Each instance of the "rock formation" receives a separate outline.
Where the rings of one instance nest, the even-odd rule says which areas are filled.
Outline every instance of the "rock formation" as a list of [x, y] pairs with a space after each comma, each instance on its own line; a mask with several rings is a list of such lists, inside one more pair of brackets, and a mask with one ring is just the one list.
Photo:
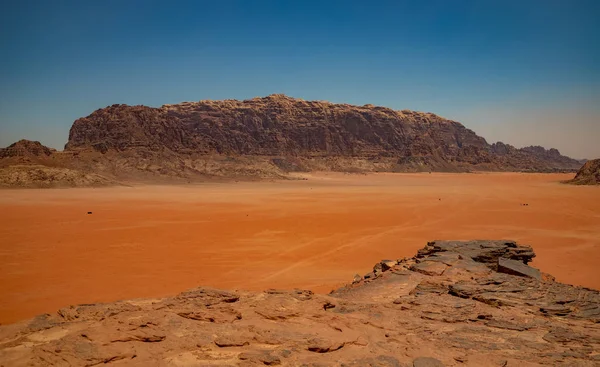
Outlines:
[[600, 185], [600, 159], [594, 159], [586, 162], [580, 169], [577, 173], [573, 180], [568, 181], [568, 183], [576, 184], [581, 185]]
[[269, 365], [305, 366], [537, 366], [541, 365], [596, 366], [600, 363], [600, 291], [558, 283], [527, 265], [535, 255], [530, 247], [519, 245], [511, 241], [436, 241], [430, 243], [413, 258], [383, 261], [375, 265], [374, 271], [327, 295], [300, 290], [270, 290], [260, 293], [199, 288], [165, 299], [139, 299], [112, 303], [72, 306], [16, 324], [0, 326], [0, 366], [92, 366], [106, 364], [136, 366], [246, 366]]
[[556, 149], [547, 150], [541, 147], [518, 148], [502, 143], [488, 144], [486, 140], [460, 124], [433, 114], [406, 110], [400, 111], [369, 105], [360, 106], [296, 99], [281, 95], [240, 101], [234, 100], [187, 102], [155, 108], [143, 106], [113, 105], [96, 111], [73, 122], [64, 152], [51, 154], [40, 144], [19, 142], [0, 152], [0, 162], [16, 155], [34, 153], [36, 163], [50, 162], [61, 167], [102, 175], [111, 180], [187, 180], [217, 177], [257, 177], [282, 178], [295, 171], [329, 170], [347, 172], [414, 172], [431, 171], [464, 172], [476, 170], [553, 172], [575, 170], [581, 165], [578, 161], [561, 155]]

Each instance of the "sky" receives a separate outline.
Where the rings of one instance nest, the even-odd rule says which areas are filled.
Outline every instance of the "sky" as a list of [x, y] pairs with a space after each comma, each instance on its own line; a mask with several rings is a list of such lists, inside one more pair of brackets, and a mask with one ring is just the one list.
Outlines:
[[115, 103], [152, 106], [205, 99], [246, 99], [280, 92], [297, 98], [363, 105], [369, 103], [393, 108], [431, 112], [460, 122], [491, 142], [500, 141], [520, 147], [530, 145], [553, 147], [574, 158], [600, 158], [600, 21], [600, 1], [592, 0], [354, 1], [321, 0], [189, 1], [74, 1], [4, 1], [0, 21], [0, 147], [25, 137], [62, 150], [73, 120]]

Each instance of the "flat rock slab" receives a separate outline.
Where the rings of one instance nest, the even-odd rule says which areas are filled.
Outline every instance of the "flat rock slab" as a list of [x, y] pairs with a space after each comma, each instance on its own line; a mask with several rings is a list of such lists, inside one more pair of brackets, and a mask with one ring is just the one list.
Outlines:
[[344, 287], [339, 289], [334, 292], [335, 296], [341, 298], [354, 301], [365, 301], [377, 303], [383, 303], [392, 302], [400, 296], [407, 296], [417, 287], [425, 276], [419, 273], [406, 270], [403, 272], [396, 272], [393, 270], [384, 273], [374, 281], [370, 281], [369, 286], [365, 286], [364, 282]]
[[458, 253], [454, 252], [440, 252], [432, 255], [428, 257], [428, 261], [436, 261], [441, 262], [447, 265], [452, 265], [456, 263], [457, 261], [461, 260], [462, 256]]
[[533, 278], [538, 280], [542, 280], [541, 272], [537, 269], [531, 267], [518, 260], [513, 260], [502, 258], [498, 258], [498, 272], [502, 273]]
[[448, 266], [441, 262], [435, 261], [423, 261], [419, 263], [414, 265], [410, 269], [417, 272], [427, 275], [434, 276], [441, 276], [448, 267]]

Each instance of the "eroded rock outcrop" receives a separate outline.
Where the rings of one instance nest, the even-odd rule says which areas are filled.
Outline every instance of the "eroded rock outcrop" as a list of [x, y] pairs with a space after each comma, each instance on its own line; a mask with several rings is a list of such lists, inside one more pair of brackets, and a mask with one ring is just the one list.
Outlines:
[[29, 164], [31, 165], [22, 164], [20, 165], [13, 165], [6, 167], [0, 167], [0, 187], [40, 188], [77, 187], [88, 187], [113, 185], [117, 183], [100, 175], [92, 173], [85, 173], [74, 169]]
[[86, 163], [82, 170], [75, 164], [73, 155], [60, 152], [43, 145], [37, 141], [21, 140], [5, 148], [0, 148], [0, 187], [39, 188], [68, 187], [99, 186], [111, 185], [117, 182], [90, 170]]
[[568, 181], [568, 183], [582, 185], [600, 185], [600, 159], [594, 159], [586, 162], [580, 169], [577, 173], [573, 180]]
[[[311, 366], [527, 366], [552, 365], [597, 366], [600, 362], [600, 291], [556, 283], [549, 276], [535, 277], [527, 276], [528, 263], [534, 255], [532, 248], [509, 241], [436, 241], [429, 243], [416, 257], [379, 262], [368, 279], [360, 279], [327, 295], [314, 294], [309, 291], [234, 292], [200, 288], [170, 298], [122, 301], [117, 303], [73, 306], [17, 324], [0, 326], [0, 365], [92, 366], [105, 364], [141, 366], [245, 366], [268, 365]], [[503, 273], [503, 262], [518, 263], [522, 274]]]

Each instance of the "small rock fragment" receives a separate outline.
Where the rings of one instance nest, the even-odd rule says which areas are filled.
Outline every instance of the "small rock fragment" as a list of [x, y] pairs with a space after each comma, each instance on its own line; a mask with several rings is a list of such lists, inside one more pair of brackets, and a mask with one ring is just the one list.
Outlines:
[[434, 358], [428, 357], [419, 357], [414, 360], [413, 361], [413, 367], [444, 367], [444, 364], [440, 361]]
[[251, 351], [247, 352], [243, 352], [238, 355], [238, 359], [248, 361], [250, 362], [261, 363], [265, 365], [278, 365], [282, 362], [279, 357], [271, 355], [268, 351]]
[[342, 342], [333, 341], [321, 338], [316, 338], [309, 340], [307, 350], [318, 353], [326, 353], [335, 351], [341, 349], [345, 344]]
[[231, 335], [222, 335], [218, 337], [214, 340], [215, 345], [219, 347], [228, 347], [241, 346], [250, 345], [249, 338], [241, 335], [233, 334]]
[[333, 308], [337, 307], [336, 306], [336, 305], [328, 301], [323, 305], [323, 309], [326, 310]]

